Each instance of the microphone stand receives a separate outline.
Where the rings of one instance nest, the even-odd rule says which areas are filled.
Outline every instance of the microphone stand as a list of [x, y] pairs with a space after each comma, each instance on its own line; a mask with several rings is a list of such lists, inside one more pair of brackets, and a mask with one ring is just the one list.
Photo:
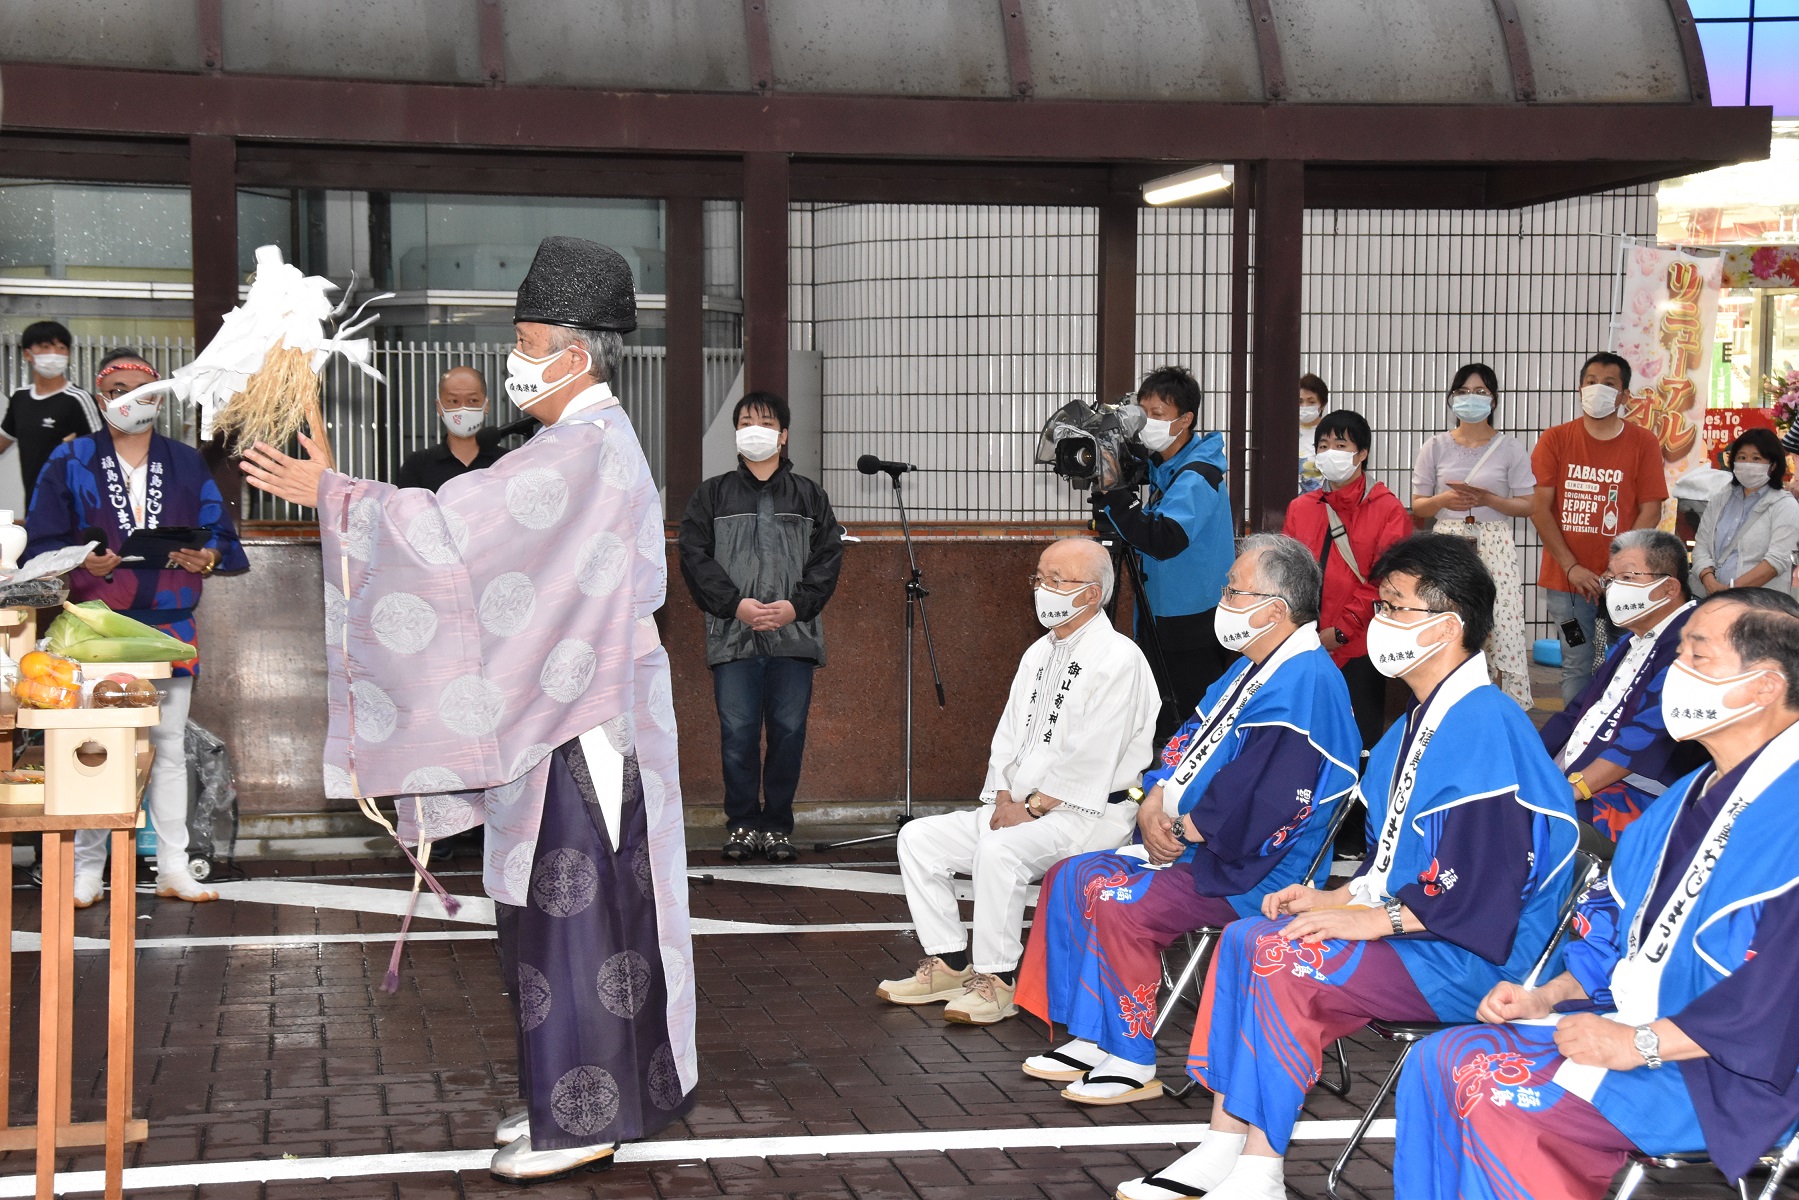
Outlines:
[[925, 600], [929, 593], [923, 584], [912, 538], [900, 480], [900, 471], [889, 469], [889, 473], [910, 570], [905, 585], [905, 699], [903, 808], [893, 832], [830, 843], [815, 843], [815, 852], [871, 843], [898, 837], [898, 831], [913, 817], [914, 674], [915, 631], [922, 628], [936, 696], [940, 708], [946, 707], [944, 690], [929, 624]]

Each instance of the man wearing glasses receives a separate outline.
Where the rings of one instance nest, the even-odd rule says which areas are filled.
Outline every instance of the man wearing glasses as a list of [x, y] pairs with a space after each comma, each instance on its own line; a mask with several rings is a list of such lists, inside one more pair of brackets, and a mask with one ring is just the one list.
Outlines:
[[1542, 731], [1544, 744], [1569, 779], [1579, 814], [1615, 839], [1674, 781], [1705, 762], [1705, 754], [1698, 742], [1679, 742], [1668, 735], [1661, 713], [1662, 687], [1693, 606], [1684, 583], [1688, 564], [1684, 545], [1670, 533], [1647, 529], [1628, 531], [1612, 541], [1604, 594], [1612, 621], [1628, 632], [1611, 646], [1603, 666], [1569, 706], [1551, 718]]
[[1395, 544], [1372, 568], [1380, 592], [1368, 633], [1370, 657], [1385, 675], [1402, 679], [1419, 702], [1373, 748], [1361, 784], [1369, 809], [1370, 851], [1354, 879], [1330, 891], [1295, 882], [1263, 898], [1262, 916], [1227, 925], [1211, 965], [1189, 1058], [1189, 1072], [1215, 1095], [1206, 1135], [1197, 1148], [1154, 1176], [1125, 1182], [1116, 1193], [1120, 1200], [1169, 1200], [1202, 1195], [1232, 1200], [1285, 1200], [1284, 1159], [1301, 1106], [1331, 1041], [1361, 1029], [1368, 1020], [1471, 1022], [1486, 992], [1501, 981], [1525, 982], [1557, 923], [1561, 902], [1568, 894], [1578, 833], [1571, 794], [1522, 709], [1489, 681], [1483, 646], [1491, 626], [1496, 587], [1469, 542], [1449, 535], [1419, 534]]
[[[1116, 631], [1103, 614], [1115, 586], [1111, 559], [1101, 544], [1085, 537], [1056, 540], [1043, 553], [1031, 581], [1038, 621], [1049, 631], [1023, 654], [994, 736], [979, 807], [910, 821], [898, 834], [898, 857], [909, 907], [925, 957], [911, 977], [882, 981], [876, 995], [894, 1004], [919, 1005], [948, 1001], [943, 1015], [950, 1022], [988, 1025], [1016, 1015], [1014, 996], [1022, 951], [1021, 925], [1028, 887], [1055, 862], [1073, 855], [1118, 847], [1128, 839], [1139, 807], [1126, 795], [1153, 761], [1152, 735], [1161, 701], [1147, 660], [1132, 639]], [[973, 946], [962, 923], [953, 875], [972, 875], [974, 899]]]

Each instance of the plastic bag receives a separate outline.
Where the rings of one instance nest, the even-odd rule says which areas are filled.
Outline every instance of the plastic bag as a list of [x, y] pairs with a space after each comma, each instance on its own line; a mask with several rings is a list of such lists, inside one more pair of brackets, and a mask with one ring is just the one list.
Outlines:
[[205, 728], [190, 720], [185, 727], [184, 742], [190, 780], [190, 799], [188, 817], [191, 856], [198, 855], [217, 860], [233, 858], [238, 827], [237, 802], [234, 773], [228, 748], [222, 740]]

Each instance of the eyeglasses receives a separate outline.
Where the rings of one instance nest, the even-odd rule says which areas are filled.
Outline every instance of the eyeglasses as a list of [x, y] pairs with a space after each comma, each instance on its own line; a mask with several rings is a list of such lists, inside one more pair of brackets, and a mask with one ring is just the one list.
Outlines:
[[1601, 585], [1607, 585], [1617, 580], [1626, 580], [1634, 582], [1653, 581], [1670, 578], [1672, 577], [1664, 573], [1640, 572], [1623, 572], [1613, 573], [1609, 572], [1600, 578]]
[[1096, 586], [1096, 581], [1075, 579], [1063, 579], [1059, 577], [1034, 573], [1029, 578], [1029, 585], [1033, 590], [1039, 587], [1046, 587], [1054, 589], [1075, 586], [1079, 587]]
[[1383, 600], [1375, 600], [1373, 607], [1376, 616], [1389, 616], [1398, 612], [1411, 612], [1427, 614], [1441, 614], [1454, 611], [1397, 605]]
[[1244, 597], [1250, 597], [1274, 599], [1283, 599], [1277, 594], [1244, 591], [1227, 586], [1222, 591], [1222, 599], [1229, 601]]
[[118, 385], [114, 387], [96, 389], [96, 394], [107, 400], [116, 400], [138, 389], [127, 385]]
[[1493, 398], [1493, 393], [1482, 388], [1463, 388], [1450, 392], [1451, 399], [1469, 396], [1477, 396], [1488, 399]]

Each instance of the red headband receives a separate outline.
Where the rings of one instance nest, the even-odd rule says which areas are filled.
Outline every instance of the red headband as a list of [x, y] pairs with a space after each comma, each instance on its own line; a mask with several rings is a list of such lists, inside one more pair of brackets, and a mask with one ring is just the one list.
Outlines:
[[132, 370], [145, 372], [149, 374], [154, 381], [161, 378], [158, 372], [147, 363], [133, 360], [121, 360], [103, 367], [97, 374], [95, 380], [96, 385], [108, 375], [116, 372]]

